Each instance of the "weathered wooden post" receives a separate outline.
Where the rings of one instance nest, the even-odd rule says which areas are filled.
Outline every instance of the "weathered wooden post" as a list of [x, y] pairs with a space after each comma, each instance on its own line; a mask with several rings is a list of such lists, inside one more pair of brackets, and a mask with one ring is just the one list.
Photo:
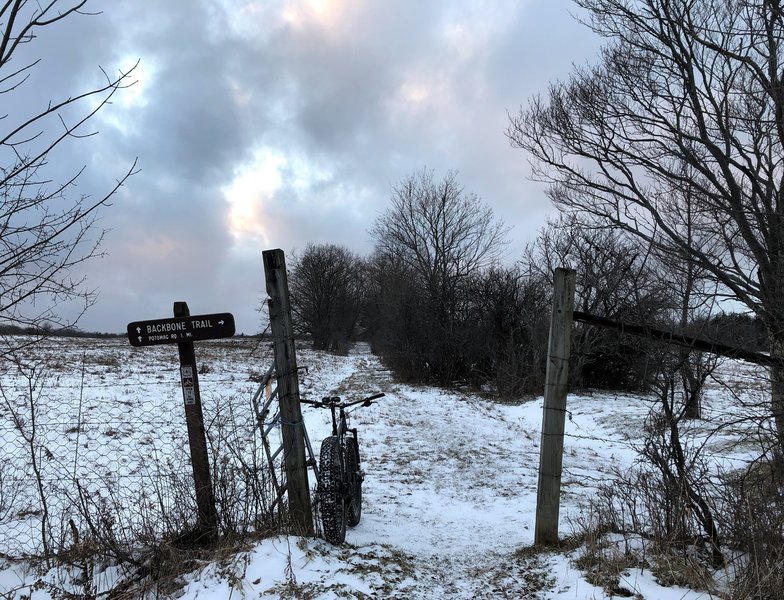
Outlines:
[[544, 396], [543, 419], [541, 440], [534, 543], [538, 545], [558, 545], [558, 527], [566, 405], [576, 272], [571, 269], [559, 268], [555, 270], [553, 303], [549, 339]]
[[[217, 514], [213, 489], [211, 481], [209, 459], [207, 449], [203, 413], [200, 395], [194, 345], [192, 341], [177, 342], [180, 364], [180, 371], [192, 467], [194, 477], [200, 534], [207, 539], [217, 539]], [[174, 318], [189, 317], [190, 313], [186, 302], [174, 302]]]
[[313, 519], [306, 462], [303, 422], [300, 402], [298, 376], [284, 252], [279, 249], [263, 251], [263, 258], [267, 292], [269, 296], [269, 315], [273, 341], [277, 381], [287, 494], [292, 527], [303, 535], [313, 535]]

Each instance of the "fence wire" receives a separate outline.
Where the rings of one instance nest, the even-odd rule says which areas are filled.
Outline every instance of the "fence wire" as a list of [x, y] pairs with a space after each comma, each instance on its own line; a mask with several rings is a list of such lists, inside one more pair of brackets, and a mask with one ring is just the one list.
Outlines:
[[[0, 464], [0, 554], [10, 557], [51, 556], [89, 540], [112, 544], [132, 554], [140, 545], [188, 530], [198, 521], [176, 346], [131, 347], [125, 339], [50, 338], [0, 362], [0, 438], [3, 448]], [[197, 343], [196, 352], [212, 475], [221, 528], [226, 533], [266, 526], [273, 498], [268, 471], [250, 402], [260, 376], [273, 360], [270, 345], [248, 337]]]

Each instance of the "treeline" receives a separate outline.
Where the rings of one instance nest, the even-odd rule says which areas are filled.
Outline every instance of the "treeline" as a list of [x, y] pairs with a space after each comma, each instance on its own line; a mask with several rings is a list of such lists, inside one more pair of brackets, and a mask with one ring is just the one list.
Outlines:
[[[514, 265], [502, 265], [509, 230], [478, 197], [465, 191], [451, 172], [438, 182], [430, 171], [420, 171], [394, 187], [390, 208], [377, 220], [371, 232], [375, 245], [372, 255], [364, 258], [339, 245], [308, 245], [293, 261], [289, 280], [297, 332], [310, 337], [316, 349], [345, 353], [353, 340], [365, 339], [402, 380], [491, 387], [504, 397], [543, 391], [553, 269], [564, 265], [577, 269], [576, 310], [625, 321], [672, 328], [751, 349], [765, 347], [764, 328], [749, 316], [720, 314], [708, 282], [691, 264], [657, 258], [655, 251], [616, 231], [564, 216], [549, 222]], [[575, 324], [570, 379], [573, 386], [632, 390], [647, 389], [656, 370], [649, 367], [657, 352], [644, 340], [620, 336], [616, 332]]]
[[[58, 328], [48, 324], [44, 324], [40, 326], [22, 326], [11, 324], [0, 324], [0, 335], [23, 335], [41, 337], [59, 337], [90, 338], [109, 339], [126, 337], [127, 333], [117, 333], [95, 332], [84, 331], [74, 327], [64, 327]], [[245, 338], [255, 338], [264, 336], [241, 333], [237, 333], [234, 337]]]
[[59, 328], [46, 324], [39, 326], [22, 326], [11, 324], [0, 324], [0, 335], [26, 335], [40, 337], [65, 337], [88, 338], [101, 338], [106, 339], [111, 338], [124, 337], [125, 334], [109, 333], [91, 332], [83, 331], [77, 328], [69, 327]]

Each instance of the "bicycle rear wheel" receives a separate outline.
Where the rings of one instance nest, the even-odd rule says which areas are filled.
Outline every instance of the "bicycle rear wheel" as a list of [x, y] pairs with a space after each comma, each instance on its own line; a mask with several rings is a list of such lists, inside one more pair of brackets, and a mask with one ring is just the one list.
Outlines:
[[345, 460], [348, 483], [349, 499], [347, 510], [347, 524], [352, 527], [358, 524], [361, 518], [362, 498], [362, 477], [359, 466], [358, 451], [357, 441], [354, 437], [346, 436], [346, 462]]
[[345, 539], [346, 527], [346, 506], [344, 492], [344, 475], [340, 457], [341, 450], [338, 438], [333, 435], [323, 440], [320, 451], [319, 472], [319, 498], [322, 527], [325, 539], [330, 543], [336, 545], [343, 543]]

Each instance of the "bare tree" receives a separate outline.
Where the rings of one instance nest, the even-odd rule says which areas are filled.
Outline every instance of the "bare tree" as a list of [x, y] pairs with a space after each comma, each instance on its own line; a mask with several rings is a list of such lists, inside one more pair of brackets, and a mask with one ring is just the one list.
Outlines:
[[[507, 133], [513, 145], [528, 150], [534, 158], [534, 176], [550, 183], [549, 195], [560, 208], [586, 213], [653, 244], [662, 255], [678, 256], [694, 264], [716, 281], [719, 295], [741, 302], [763, 321], [768, 330], [771, 354], [784, 360], [784, 132], [784, 10], [778, 0], [576, 0], [590, 15], [588, 26], [608, 40], [595, 66], [577, 68], [566, 82], [552, 83], [547, 98], [536, 97], [511, 120]], [[772, 368], [772, 408], [780, 443], [784, 447], [784, 366]], [[688, 193], [694, 210], [683, 210]]]
[[[627, 321], [653, 323], [667, 318], [671, 292], [657, 277], [656, 261], [649, 249], [634, 238], [596, 222], [562, 214], [545, 225], [534, 242], [526, 247], [522, 261], [532, 273], [545, 280], [552, 281], [552, 273], [559, 266], [569, 266], [576, 269], [575, 309], [590, 314]], [[570, 364], [570, 379], [575, 385], [616, 389], [639, 389], [649, 387], [651, 373], [644, 367], [647, 361], [645, 344], [641, 341], [596, 327], [576, 324], [572, 339], [573, 347]]]
[[416, 275], [397, 255], [375, 252], [370, 258], [367, 264], [368, 284], [368, 293], [363, 312], [363, 322], [366, 328], [365, 333], [371, 344], [372, 351], [382, 356], [387, 364], [400, 376], [406, 378], [421, 379], [423, 364], [428, 360], [424, 354], [426, 346], [421, 340], [421, 316], [418, 310], [422, 300], [421, 289], [416, 283]]
[[409, 331], [400, 344], [407, 345], [413, 343], [415, 353], [420, 355], [417, 377], [449, 381], [458, 376], [465, 368], [461, 346], [464, 342], [462, 324], [468, 305], [465, 291], [473, 276], [494, 264], [503, 254], [508, 229], [476, 195], [468, 192], [458, 183], [456, 173], [449, 171], [441, 181], [435, 181], [433, 172], [423, 169], [400, 182], [393, 190], [390, 208], [376, 222], [371, 232], [375, 242], [377, 258], [390, 264], [400, 264], [413, 280], [417, 315], [415, 331]]
[[[67, 321], [57, 311], [61, 305], [78, 301], [82, 312], [94, 301], [95, 291], [85, 288], [83, 279], [74, 276], [74, 268], [98, 253], [103, 233], [95, 224], [97, 213], [135, 170], [135, 162], [106, 194], [95, 197], [75, 195], [72, 189], [84, 171], [83, 167], [58, 180], [52, 179], [49, 161], [54, 150], [95, 134], [88, 127], [89, 120], [109, 103], [115, 93], [131, 84], [132, 68], [112, 76], [102, 70], [103, 84], [76, 94], [66, 92], [56, 99], [42, 100], [39, 106], [25, 106], [26, 114], [0, 114], [0, 316], [5, 322], [23, 325], [66, 327], [74, 324], [78, 316]], [[49, 0], [43, 3], [24, 0], [10, 0], [0, 5], [0, 96], [8, 102], [22, 92], [35, 76], [43, 58], [32, 58], [36, 41], [44, 29], [55, 27], [64, 19], [82, 16], [88, 0]]]
[[345, 353], [349, 342], [355, 337], [359, 316], [365, 294], [364, 267], [362, 259], [345, 247], [332, 244], [317, 245], [309, 244], [301, 255], [295, 258], [289, 282], [294, 316], [300, 332], [312, 336], [314, 348]]
[[541, 394], [543, 390], [547, 351], [547, 341], [552, 292], [551, 279], [525, 269], [522, 264], [509, 267], [493, 267], [477, 277], [470, 287], [473, 308], [464, 325], [470, 340], [465, 349], [471, 365], [472, 383], [479, 384], [493, 381], [495, 389], [500, 396], [509, 398], [518, 397], [522, 394]]
[[505, 237], [508, 231], [502, 221], [496, 219], [491, 208], [482, 202], [476, 194], [466, 192], [457, 181], [456, 172], [448, 172], [441, 181], [434, 181], [434, 172], [423, 169], [404, 180], [394, 188], [391, 208], [377, 220], [371, 233], [379, 253], [398, 257], [417, 274], [431, 301], [437, 304], [442, 317], [448, 319], [455, 313], [458, 287], [471, 276], [490, 266], [502, 255], [506, 242]]

